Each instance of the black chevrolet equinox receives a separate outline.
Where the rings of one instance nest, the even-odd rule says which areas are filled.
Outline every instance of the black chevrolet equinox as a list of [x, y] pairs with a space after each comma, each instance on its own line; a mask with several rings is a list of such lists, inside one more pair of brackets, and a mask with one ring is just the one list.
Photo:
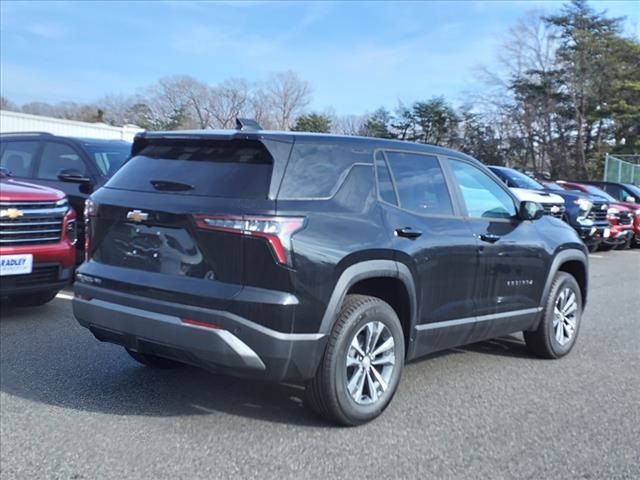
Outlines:
[[305, 385], [307, 405], [325, 418], [344, 425], [364, 424], [386, 409], [398, 387], [404, 363], [431, 352], [522, 331], [527, 347], [537, 356], [559, 359], [570, 351], [576, 340], [587, 295], [588, 261], [585, 247], [572, 229], [559, 219], [544, 215], [538, 203], [519, 202], [499, 179], [472, 157], [444, 148], [381, 139], [264, 131], [251, 121], [238, 120], [237, 130], [149, 132], [136, 136], [129, 161], [86, 202], [87, 258], [78, 270], [73, 307], [76, 318], [100, 340], [122, 345], [134, 359], [147, 366], [167, 368], [190, 364], [239, 376], [252, 376]]

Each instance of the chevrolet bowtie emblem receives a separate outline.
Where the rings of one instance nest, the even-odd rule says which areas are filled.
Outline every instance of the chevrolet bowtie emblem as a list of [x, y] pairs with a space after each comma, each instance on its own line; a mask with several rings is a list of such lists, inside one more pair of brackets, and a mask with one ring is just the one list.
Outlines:
[[130, 220], [136, 222], [142, 222], [148, 220], [149, 216], [149, 214], [141, 211], [139, 210], [132, 210], [134, 211], [129, 211], [127, 214], [127, 220]]
[[5, 218], [3, 217], [7, 217], [10, 219], [16, 219], [23, 216], [24, 212], [18, 209], [14, 208], [10, 208], [5, 210], [0, 210], [0, 217]]

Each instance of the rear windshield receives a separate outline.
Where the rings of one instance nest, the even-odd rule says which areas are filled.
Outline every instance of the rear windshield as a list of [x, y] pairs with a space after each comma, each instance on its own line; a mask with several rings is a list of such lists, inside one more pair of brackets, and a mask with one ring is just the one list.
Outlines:
[[211, 141], [197, 141], [159, 140], [147, 146], [125, 164], [106, 184], [107, 188], [153, 192], [169, 192], [177, 194], [240, 198], [267, 198], [274, 161], [262, 142], [251, 140]]

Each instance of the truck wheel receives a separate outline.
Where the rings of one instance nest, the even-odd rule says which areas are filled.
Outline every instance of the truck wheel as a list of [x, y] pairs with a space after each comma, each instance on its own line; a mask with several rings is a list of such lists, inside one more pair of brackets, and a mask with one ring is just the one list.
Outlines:
[[309, 407], [324, 418], [343, 425], [352, 426], [365, 423], [377, 417], [388, 405], [396, 392], [401, 376], [404, 360], [405, 350], [403, 330], [397, 315], [390, 305], [378, 298], [361, 295], [347, 295], [332, 331], [322, 360], [317, 372], [306, 388], [306, 402]]
[[125, 349], [130, 356], [135, 360], [140, 363], [146, 366], [155, 368], [164, 369], [171, 369], [185, 366], [180, 362], [166, 358], [150, 354], [138, 352], [125, 347]]
[[618, 250], [625, 250], [631, 248], [632, 238], [631, 236], [628, 236], [627, 240], [623, 243], [615, 247], [617, 251]]
[[49, 302], [54, 299], [58, 292], [57, 290], [37, 292], [31, 294], [25, 295], [10, 296], [9, 303], [14, 306], [21, 307], [27, 307], [40, 306], [45, 304]]
[[578, 335], [581, 321], [582, 299], [579, 285], [573, 276], [565, 272], [557, 272], [543, 310], [543, 316], [536, 331], [524, 332], [525, 343], [530, 351], [539, 357], [553, 359], [567, 355], [574, 345]]

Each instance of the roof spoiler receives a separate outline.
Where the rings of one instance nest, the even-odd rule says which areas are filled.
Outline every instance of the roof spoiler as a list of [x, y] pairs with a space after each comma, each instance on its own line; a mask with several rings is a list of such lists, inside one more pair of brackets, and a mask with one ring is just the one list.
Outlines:
[[262, 130], [261, 125], [257, 121], [253, 119], [241, 118], [236, 118], [236, 130]]

